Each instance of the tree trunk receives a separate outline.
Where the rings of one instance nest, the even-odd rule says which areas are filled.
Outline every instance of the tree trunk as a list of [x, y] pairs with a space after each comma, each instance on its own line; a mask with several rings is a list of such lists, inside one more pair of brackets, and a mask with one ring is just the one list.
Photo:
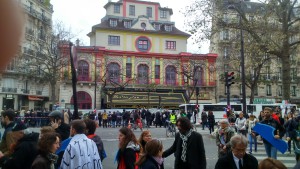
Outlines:
[[[56, 82], [52, 82], [50, 83], [51, 93], [51, 98], [52, 108], [56, 103], [55, 104], [56, 101], [56, 90], [55, 92], [56, 88]], [[51, 107], [50, 109], [52, 109]]]
[[[291, 80], [290, 71], [290, 58], [288, 54], [290, 52], [286, 51], [288, 52], [284, 52], [282, 58], [282, 84], [283, 94], [283, 98], [281, 99], [285, 100], [289, 100], [290, 98], [290, 84]], [[287, 48], [286, 50], [288, 50]]]
[[250, 89], [250, 93], [251, 91], [250, 95], [250, 99], [249, 104], [253, 104], [254, 99], [255, 85], [252, 85]]

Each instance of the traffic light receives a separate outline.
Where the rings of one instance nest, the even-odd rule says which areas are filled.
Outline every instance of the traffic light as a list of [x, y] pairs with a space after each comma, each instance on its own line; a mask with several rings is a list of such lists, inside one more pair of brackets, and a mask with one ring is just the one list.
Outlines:
[[234, 78], [234, 72], [229, 72], [231, 73], [225, 72], [225, 78], [226, 86], [229, 86], [227, 87], [232, 86], [230, 85], [235, 83], [232, 81]]

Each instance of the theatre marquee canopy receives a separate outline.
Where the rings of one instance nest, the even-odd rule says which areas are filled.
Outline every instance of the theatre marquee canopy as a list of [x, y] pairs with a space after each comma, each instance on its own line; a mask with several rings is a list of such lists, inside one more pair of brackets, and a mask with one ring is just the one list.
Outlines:
[[108, 106], [112, 105], [114, 108], [128, 108], [147, 107], [155, 107], [170, 108], [174, 109], [178, 108], [179, 105], [182, 104], [186, 103], [186, 98], [185, 98], [183, 93], [167, 93], [147, 92], [119, 92], [115, 94], [114, 93], [112, 100], [112, 104], [110, 102], [109, 96], [107, 94], [106, 97], [105, 102]]

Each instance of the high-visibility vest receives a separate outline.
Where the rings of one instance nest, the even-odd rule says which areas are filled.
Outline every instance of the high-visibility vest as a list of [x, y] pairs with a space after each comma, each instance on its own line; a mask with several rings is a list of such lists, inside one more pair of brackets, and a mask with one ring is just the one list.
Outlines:
[[170, 118], [170, 122], [174, 124], [176, 123], [176, 115], [174, 114], [173, 116], [171, 113]]

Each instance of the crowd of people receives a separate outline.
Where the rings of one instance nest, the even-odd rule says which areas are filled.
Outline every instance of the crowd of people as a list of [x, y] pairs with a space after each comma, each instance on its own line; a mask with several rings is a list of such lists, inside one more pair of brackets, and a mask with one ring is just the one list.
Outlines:
[[[272, 136], [274, 140], [279, 140], [286, 139], [288, 142], [288, 147], [287, 151], [291, 154], [292, 147], [293, 147], [296, 159], [296, 162], [299, 162], [299, 158], [300, 126], [300, 116], [293, 110], [286, 112], [286, 117], [282, 117], [282, 110], [278, 107], [274, 110], [266, 106], [260, 113], [259, 117], [255, 117], [252, 113], [248, 118], [244, 117], [244, 113], [240, 112], [236, 117], [231, 115], [229, 119], [223, 119], [219, 121], [219, 128], [215, 132], [216, 140], [216, 144], [218, 148], [218, 153], [219, 159], [216, 165], [216, 169], [218, 168], [222, 168], [225, 164], [230, 165], [236, 164], [237, 168], [239, 167], [239, 159], [245, 160], [245, 162], [247, 158], [251, 162], [244, 163], [247, 167], [245, 168], [258, 168], [251, 165], [257, 164], [251, 155], [253, 150], [256, 152], [257, 150], [257, 143], [258, 137], [262, 139], [268, 159], [264, 160], [260, 162], [259, 168], [272, 165], [277, 167], [277, 164], [281, 164], [278, 166], [284, 166], [281, 162], [277, 160], [277, 155], [278, 147], [274, 146], [270, 140], [266, 135], [260, 135], [258, 129], [255, 130], [255, 125], [259, 123], [267, 126], [271, 126], [274, 130], [274, 132]], [[236, 149], [236, 140], [239, 135], [239, 143], [241, 146]], [[244, 158], [240, 158], [238, 152], [240, 152], [240, 154], [244, 154]], [[249, 151], [247, 154], [246, 152], [248, 145], [249, 142]]]
[[[88, 118], [72, 120], [70, 118], [66, 119], [68, 112], [55, 111], [51, 112], [48, 116], [50, 123], [46, 126], [42, 127], [40, 133], [35, 133], [28, 130], [24, 122], [16, 118], [16, 113], [12, 110], [7, 110], [2, 112], [1, 124], [5, 128], [0, 145], [0, 166], [3, 169], [13, 168], [32, 169], [48, 168], [53, 169], [94, 168], [101, 169], [103, 160], [110, 154], [106, 154], [105, 147], [100, 136], [95, 133], [97, 127], [101, 125], [98, 116], [103, 117], [106, 112], [96, 114], [95, 112], [89, 114]], [[128, 121], [123, 119], [125, 112], [120, 114], [122, 115], [118, 138], [119, 138], [118, 151], [116, 158], [117, 164], [117, 169], [164, 169], [163, 159], [173, 154], [175, 155], [174, 169], [206, 169], [206, 157], [203, 139], [201, 134], [193, 130], [193, 116], [188, 117], [183, 111], [179, 113], [166, 111], [158, 115], [155, 112], [155, 118], [159, 116], [173, 122], [179, 132], [176, 133], [174, 142], [171, 146], [165, 148], [160, 140], [153, 139], [150, 130], [143, 130], [139, 138], [136, 137], [132, 129], [128, 128], [128, 123], [137, 119], [142, 119], [147, 124], [155, 126], [155, 123], [149, 123], [146, 118], [147, 110], [144, 109], [140, 110], [135, 110], [130, 113]], [[274, 165], [284, 166], [280, 161], [276, 160], [277, 156], [277, 149], [262, 136], [268, 158], [258, 163], [257, 159], [252, 155], [252, 150], [257, 151], [257, 137], [259, 134], [252, 129], [258, 122], [274, 127], [274, 139], [281, 139], [285, 136], [291, 142], [288, 151], [292, 150], [291, 146], [293, 145], [296, 156], [296, 160], [299, 161], [299, 155], [296, 150], [300, 140], [298, 134], [300, 117], [292, 112], [288, 113], [288, 119], [281, 121], [279, 114], [280, 109], [274, 111], [266, 106], [257, 119], [253, 114], [245, 118], [243, 112], [239, 113], [235, 120], [234, 126], [230, 125], [230, 121], [227, 119], [220, 120], [216, 133], [216, 144], [218, 148], [218, 160], [214, 169], [222, 168], [226, 165], [228, 169], [244, 169], [249, 168], [254, 169]], [[214, 129], [214, 124], [208, 124], [215, 122], [213, 112], [206, 113], [201, 112], [202, 129], [210, 128], [211, 133]], [[111, 124], [111, 127], [117, 127], [117, 124]], [[249, 145], [250, 151], [246, 152]], [[143, 118], [143, 110], [146, 114]], [[102, 119], [102, 123], [108, 123]], [[113, 112], [112, 115], [117, 113]]]

